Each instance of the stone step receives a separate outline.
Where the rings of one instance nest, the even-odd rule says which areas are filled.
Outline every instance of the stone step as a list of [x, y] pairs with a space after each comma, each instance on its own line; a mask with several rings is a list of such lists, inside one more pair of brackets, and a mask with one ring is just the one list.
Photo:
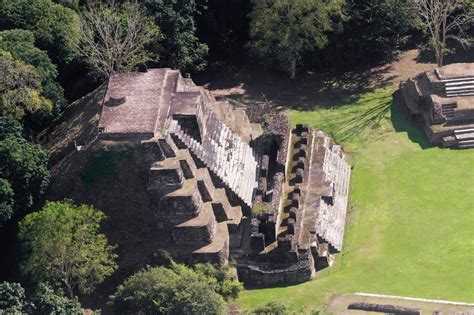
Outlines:
[[470, 80], [474, 80], [474, 76], [463, 76], [465, 77], [454, 78], [444, 79], [440, 79], [440, 81], [446, 84], [447, 83], [463, 81]]
[[472, 96], [474, 95], [474, 91], [470, 92], [462, 93], [447, 93], [447, 97], [451, 97], [466, 96]]
[[452, 87], [446, 88], [446, 93], [468, 93], [474, 91], [474, 85], [470, 85], [468, 86], [464, 86]]
[[458, 81], [450, 82], [445, 82], [444, 84], [446, 88], [451, 87], [461, 86], [466, 85], [474, 85], [474, 80], [462, 80]]
[[462, 89], [460, 90], [467, 89], [471, 89], [474, 85], [474, 81], [459, 81], [461, 82], [451, 83], [446, 83], [444, 86], [446, 90], [446, 91], [453, 90], [457, 90]]
[[458, 144], [458, 148], [463, 149], [465, 149], [474, 148], [474, 143], [472, 144]]
[[448, 109], [453, 109], [457, 107], [457, 105], [455, 104], [444, 104], [446, 105], [442, 105], [442, 108], [443, 110]]
[[239, 206], [232, 207], [229, 202], [226, 194], [224, 189], [216, 189], [214, 195], [213, 208], [218, 211], [224, 211], [225, 221], [230, 225], [238, 226], [240, 223], [242, 218], [242, 214], [241, 207]]
[[211, 204], [208, 202], [202, 204], [198, 216], [175, 226], [172, 232], [173, 239], [177, 245], [205, 245], [211, 243], [214, 237], [217, 222], [216, 221], [212, 209]]
[[226, 223], [222, 222], [223, 223], [217, 223], [216, 230], [211, 242], [203, 247], [199, 248], [192, 252], [192, 263], [205, 263], [210, 262], [210, 263], [222, 265], [228, 263], [229, 241], [229, 233], [228, 228]]
[[175, 149], [176, 151], [177, 149], [173, 142], [172, 141], [170, 142], [165, 139], [161, 138], [163, 139], [158, 139], [158, 142], [160, 146], [162, 151], [166, 158], [172, 158], [176, 157]]
[[461, 133], [455, 134], [455, 138], [458, 140], [465, 140], [474, 139], [474, 132], [470, 132], [472, 133]]
[[470, 133], [474, 132], [474, 128], [467, 128], [465, 129], [460, 129], [454, 130], [454, 132], [457, 136], [457, 134]]
[[470, 139], [468, 140], [464, 140], [458, 141], [458, 145], [459, 144], [465, 145], [474, 144], [474, 139]]

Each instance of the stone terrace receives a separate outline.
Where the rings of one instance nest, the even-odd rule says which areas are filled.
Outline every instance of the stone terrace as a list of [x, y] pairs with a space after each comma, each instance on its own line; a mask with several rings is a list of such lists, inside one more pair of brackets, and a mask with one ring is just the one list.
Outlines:
[[453, 64], [423, 73], [414, 78], [401, 83], [397, 99], [408, 111], [414, 120], [420, 120], [427, 136], [432, 143], [441, 145], [445, 147], [464, 148], [474, 148], [474, 62], [465, 64]]

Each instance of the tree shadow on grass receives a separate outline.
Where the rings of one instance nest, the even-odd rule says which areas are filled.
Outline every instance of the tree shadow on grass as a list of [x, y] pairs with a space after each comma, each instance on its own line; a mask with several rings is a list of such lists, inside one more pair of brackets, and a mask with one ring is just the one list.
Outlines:
[[434, 147], [429, 141], [427, 137], [424, 133], [422, 129], [423, 128], [420, 122], [413, 121], [409, 118], [407, 113], [403, 111], [399, 102], [399, 91], [396, 91], [393, 95], [393, 101], [391, 107], [391, 121], [394, 128], [396, 132], [406, 132], [409, 138], [413, 143], [417, 143], [421, 149], [428, 149]]
[[204, 85], [218, 96], [221, 92], [226, 97], [250, 106], [259, 102], [269, 102], [278, 108], [302, 110], [303, 111], [312, 110], [318, 107], [330, 107], [345, 104], [352, 99], [352, 95], [356, 95], [370, 92], [377, 88], [385, 87], [392, 84], [393, 77], [387, 75], [391, 69], [386, 67], [363, 69], [358, 69], [342, 72], [323, 72], [319, 73], [301, 72], [295, 79], [291, 80], [284, 74], [279, 72], [270, 70], [261, 66], [247, 63], [245, 61], [238, 63], [212, 64], [205, 72], [194, 75], [193, 78], [198, 85]]
[[[380, 132], [380, 128], [383, 124], [383, 121], [388, 118], [388, 114], [390, 111], [391, 98], [385, 96], [384, 97], [380, 97], [364, 100], [368, 102], [380, 99], [382, 100], [376, 105], [360, 112], [357, 108], [358, 104], [350, 105], [354, 107], [354, 112], [346, 115], [342, 115], [335, 119], [330, 120], [327, 124], [327, 128], [328, 132], [337, 142], [342, 143], [358, 138], [361, 142], [369, 138], [376, 139], [384, 136], [384, 132]], [[377, 133], [367, 132], [367, 129], [377, 130]]]
[[[463, 47], [460, 43], [456, 42], [451, 44], [452, 48], [451, 52], [446, 54], [444, 60], [444, 64], [446, 65], [454, 63], [466, 63], [474, 61], [474, 47]], [[419, 55], [416, 59], [418, 63], [436, 63], [435, 52], [431, 49], [422, 49]], [[474, 33], [474, 28], [472, 32]]]

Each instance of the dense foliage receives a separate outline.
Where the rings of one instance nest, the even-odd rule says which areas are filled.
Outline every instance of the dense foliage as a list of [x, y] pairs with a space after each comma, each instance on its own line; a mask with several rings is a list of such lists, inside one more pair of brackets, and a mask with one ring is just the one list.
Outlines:
[[39, 284], [34, 294], [29, 297], [26, 296], [25, 291], [19, 283], [4, 282], [0, 284], [0, 313], [11, 314], [19, 314], [21, 313], [39, 315], [46, 314], [66, 314], [75, 315], [84, 314], [80, 304], [77, 300], [67, 298], [57, 294], [45, 284]]
[[19, 283], [14, 283], [4, 282], [0, 284], [0, 309], [1, 313], [13, 314], [20, 313], [24, 312], [28, 307], [25, 291]]
[[225, 310], [224, 299], [236, 297], [242, 288], [238, 282], [231, 280], [227, 270], [223, 270], [207, 264], [195, 266], [194, 270], [183, 265], [172, 264], [170, 268], [162, 267], [152, 268], [138, 272], [126, 280], [118, 289], [112, 300], [116, 312], [122, 314], [134, 313], [153, 314], [223, 314]]
[[77, 299], [70, 299], [64, 296], [58, 294], [52, 289], [46, 285], [41, 283], [37, 286], [35, 294], [31, 298], [31, 302], [33, 305], [34, 310], [32, 313], [37, 315], [46, 314], [58, 314], [79, 315], [84, 314], [83, 310], [80, 304]]
[[0, 29], [4, 30], [17, 28], [29, 30], [33, 32], [39, 47], [46, 50], [54, 61], [61, 64], [72, 60], [76, 55], [75, 46], [79, 40], [80, 36], [79, 27], [79, 19], [76, 13], [72, 10], [49, 0], [37, 0], [33, 1], [27, 0], [0, 0]]
[[290, 77], [294, 79], [297, 65], [301, 60], [304, 53], [323, 47], [327, 44], [327, 34], [332, 28], [333, 23], [331, 18], [333, 14], [340, 14], [340, 1], [308, 0], [277, 0], [273, 1], [259, 0], [254, 0], [252, 12], [250, 14], [250, 31], [251, 41], [250, 46], [253, 53], [260, 57], [264, 63], [277, 65], [289, 73]]
[[0, 178], [0, 227], [6, 222], [10, 219], [13, 214], [14, 197], [14, 193], [10, 183], [6, 179]]
[[406, 42], [411, 31], [416, 29], [418, 22], [414, 9], [412, 0], [347, 0], [346, 9], [345, 8], [346, 15], [343, 21], [340, 29], [331, 36], [328, 48], [325, 52], [326, 57], [331, 63], [339, 65], [353, 65], [361, 62], [364, 64], [372, 63], [383, 60], [388, 61], [397, 56], [401, 48]]
[[154, 19], [155, 24], [158, 25], [163, 34], [163, 38], [155, 41], [151, 48], [159, 54], [160, 58], [159, 65], [187, 71], [195, 71], [204, 70], [206, 63], [205, 58], [208, 52], [208, 47], [197, 38], [194, 17], [196, 13], [196, 4], [194, 0], [184, 0], [180, 1], [168, 0], [143, 0], [143, 2]]
[[41, 81], [42, 91], [42, 95], [53, 102], [55, 111], [58, 112], [65, 104], [63, 88], [55, 81], [58, 75], [57, 66], [53, 64], [47, 53], [35, 47], [35, 41], [34, 34], [30, 31], [17, 29], [0, 32], [0, 49], [9, 52], [14, 59], [19, 60], [34, 67], [38, 74]]
[[51, 111], [53, 106], [51, 101], [42, 95], [43, 89], [40, 76], [38, 72], [34, 67], [23, 62], [12, 58], [10, 53], [4, 52], [0, 50], [0, 69], [3, 70], [0, 79], [0, 116], [10, 116], [15, 118], [20, 121], [24, 119], [26, 115], [38, 115], [41, 113], [48, 115]]
[[[49, 171], [47, 165], [49, 156], [39, 145], [31, 144], [21, 136], [21, 127], [18, 122], [11, 118], [5, 117], [0, 117], [0, 162], [0, 177], [7, 181], [11, 187], [15, 196], [14, 201], [15, 208], [24, 210], [32, 205], [45, 191], [49, 183]], [[9, 191], [5, 184], [3, 192]]]
[[84, 293], [89, 293], [101, 282], [116, 269], [114, 247], [108, 244], [105, 235], [99, 233], [100, 224], [104, 217], [103, 213], [85, 205], [75, 206], [70, 200], [60, 202], [47, 202], [41, 211], [29, 214], [19, 223], [19, 238], [22, 243], [26, 259], [21, 267], [24, 273], [30, 275], [32, 279], [38, 282], [45, 282], [57, 288], [65, 289], [69, 297], [73, 297], [76, 289]]

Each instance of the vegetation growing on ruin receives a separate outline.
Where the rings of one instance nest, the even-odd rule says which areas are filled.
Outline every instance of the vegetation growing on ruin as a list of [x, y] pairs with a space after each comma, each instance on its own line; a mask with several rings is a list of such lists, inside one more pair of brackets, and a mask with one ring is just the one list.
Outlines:
[[120, 150], [109, 150], [106, 149], [94, 152], [93, 152], [88, 159], [81, 173], [81, 179], [87, 184], [92, 184], [96, 179], [101, 177], [112, 176], [116, 173], [117, 165], [118, 161], [131, 158], [131, 152], [124, 149]]

